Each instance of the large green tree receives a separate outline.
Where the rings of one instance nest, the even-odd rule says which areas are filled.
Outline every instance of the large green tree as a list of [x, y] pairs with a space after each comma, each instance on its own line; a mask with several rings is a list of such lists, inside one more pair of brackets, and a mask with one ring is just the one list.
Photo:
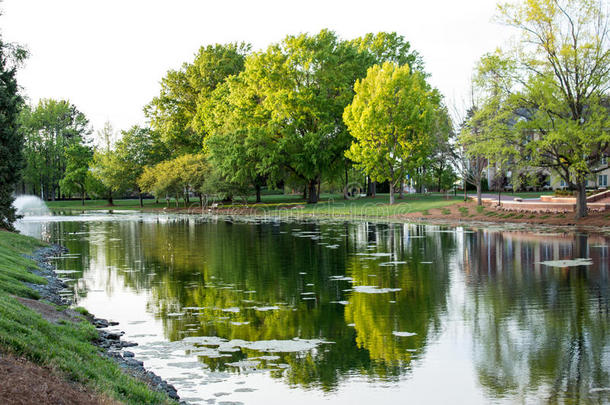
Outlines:
[[64, 191], [69, 193], [76, 192], [80, 193], [82, 205], [84, 206], [88, 184], [90, 184], [90, 178], [93, 174], [88, 170], [93, 158], [93, 149], [89, 145], [81, 144], [72, 144], [66, 150], [66, 158], [67, 162], [64, 177], [60, 181], [60, 185]]
[[78, 110], [76, 106], [65, 100], [44, 99], [39, 101], [37, 107], [26, 107], [21, 111], [20, 124], [22, 133], [25, 139], [24, 152], [27, 164], [24, 173], [24, 181], [29, 190], [51, 200], [61, 197], [62, 193], [59, 181], [64, 177], [67, 165], [67, 150], [74, 145], [82, 144], [91, 131], [88, 120], [83, 113]]
[[152, 127], [160, 133], [165, 143], [172, 145], [175, 150], [175, 154], [191, 152], [195, 153], [201, 150], [205, 131], [199, 115], [199, 106], [204, 104], [214, 89], [222, 83], [226, 77], [236, 74], [243, 70], [246, 56], [250, 49], [249, 45], [242, 43], [232, 43], [224, 45], [218, 44], [201, 47], [193, 62], [184, 64], [180, 70], [170, 70], [162, 80], [160, 94], [151, 101], [145, 108], [145, 112], [151, 123]]
[[259, 143], [266, 146], [269, 160], [279, 165], [294, 178], [298, 179], [308, 187], [309, 202], [316, 203], [318, 198], [318, 186], [322, 177], [342, 168], [343, 153], [349, 142], [349, 136], [341, 119], [342, 112], [353, 96], [353, 84], [356, 79], [363, 76], [366, 62], [356, 46], [340, 39], [331, 31], [323, 30], [315, 35], [288, 36], [281, 43], [272, 45], [264, 52], [256, 53], [248, 58], [245, 69], [240, 78], [247, 90], [241, 93], [256, 104], [257, 115], [266, 118], [264, 122], [257, 121], [248, 127], [259, 135], [264, 134], [265, 140]]
[[485, 152], [491, 160], [517, 167], [547, 169], [560, 176], [572, 189], [577, 190], [577, 217], [587, 216], [586, 189], [587, 178], [608, 166], [600, 164], [604, 155], [610, 152], [610, 121], [608, 95], [610, 83], [610, 52], [608, 30], [608, 18], [603, 2], [591, 0], [529, 0], [525, 2], [499, 5], [499, 20], [518, 29], [522, 40], [507, 52], [498, 52], [486, 55], [481, 61], [478, 68], [479, 87], [485, 96], [483, 105], [474, 118], [485, 125], [485, 135], [473, 146]]
[[0, 38], [0, 228], [13, 229], [13, 223], [16, 218], [12, 204], [14, 200], [13, 194], [20, 177], [20, 172], [24, 163], [22, 152], [23, 140], [18, 130], [17, 123], [22, 100], [18, 92], [18, 87], [16, 79], [16, 70], [18, 65], [25, 57], [25, 51], [6, 43]]
[[440, 95], [428, 85], [422, 73], [411, 70], [408, 65], [399, 66], [393, 63], [387, 62], [382, 65], [375, 65], [369, 69], [366, 78], [356, 82], [355, 89], [356, 94], [352, 102], [345, 110], [343, 117], [354, 139], [346, 154], [360, 168], [375, 181], [390, 181], [390, 204], [394, 204], [394, 189], [410, 170], [421, 165], [421, 160], [425, 158], [433, 143], [434, 121], [440, 105]]
[[134, 126], [126, 131], [122, 131], [122, 137], [114, 145], [111, 151], [102, 157], [98, 157], [98, 176], [107, 187], [113, 192], [129, 191], [138, 193], [140, 206], [143, 206], [142, 193], [138, 181], [146, 166], [153, 166], [168, 157], [170, 153], [164, 143], [162, 143], [158, 132], [150, 129], [138, 126]]

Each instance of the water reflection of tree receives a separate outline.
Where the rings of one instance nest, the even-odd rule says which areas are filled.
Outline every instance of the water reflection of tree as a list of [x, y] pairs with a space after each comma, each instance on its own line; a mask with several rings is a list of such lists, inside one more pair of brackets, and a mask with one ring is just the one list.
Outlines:
[[[591, 388], [610, 386], [610, 370], [607, 364], [607, 354], [610, 349], [608, 337], [609, 311], [607, 252], [602, 248], [592, 248], [582, 235], [546, 235], [524, 239], [517, 234], [480, 231], [466, 238], [465, 263], [469, 277], [474, 319], [474, 339], [475, 361], [480, 383], [492, 391], [494, 397], [511, 396], [542, 399], [552, 402], [603, 402], [603, 391], [590, 393]], [[563, 259], [573, 257], [591, 257], [595, 265], [568, 269], [556, 269], [540, 265], [539, 261]]]
[[[145, 289], [151, 292], [150, 309], [163, 321], [166, 338], [177, 341], [189, 335], [210, 336], [250, 341], [301, 338], [334, 341], [306, 354], [282, 354], [278, 362], [291, 366], [281, 374], [289, 383], [306, 386], [315, 385], [327, 390], [335, 388], [342, 377], [356, 373], [378, 378], [395, 378], [408, 370], [414, 349], [420, 355], [430, 335], [440, 328], [440, 313], [445, 311], [448, 280], [447, 262], [455, 250], [455, 234], [428, 232], [421, 226], [374, 224], [300, 224], [298, 232], [295, 225], [258, 225], [230, 224], [222, 222], [195, 226], [191, 220], [162, 223], [115, 223], [107, 230], [106, 240], [121, 239], [122, 243], [95, 247], [96, 255], [103, 252], [108, 267], [129, 270], [121, 274], [126, 285], [137, 290]], [[344, 291], [352, 285], [346, 281], [330, 281], [331, 276], [346, 275], [346, 270], [357, 284], [402, 289], [390, 294], [357, 294]], [[373, 244], [378, 252], [395, 251], [397, 256], [391, 260], [406, 261], [408, 265], [380, 266], [387, 258], [362, 261], [355, 255]], [[232, 354], [230, 359], [199, 357], [213, 370], [225, 370], [225, 362], [262, 354], [243, 350]], [[278, 305], [280, 310], [258, 311], [252, 306]], [[417, 332], [413, 337], [395, 337], [393, 331]], [[347, 306], [332, 302], [350, 300]], [[181, 311], [184, 316], [172, 316]]]
[[[407, 367], [415, 353], [420, 356], [429, 338], [429, 333], [436, 333], [440, 328], [440, 316], [445, 312], [448, 281], [448, 261], [455, 248], [455, 236], [448, 233], [426, 232], [424, 227], [410, 227], [405, 230], [402, 224], [386, 228], [385, 239], [379, 243], [393, 246], [398, 255], [391, 260], [398, 261], [406, 261], [405, 265], [388, 266], [368, 260], [363, 260], [363, 256], [351, 256], [348, 262], [348, 273], [354, 280], [356, 285], [368, 285], [373, 284], [381, 288], [401, 289], [387, 294], [376, 294], [354, 293], [350, 298], [346, 311], [346, 319], [348, 323], [353, 323], [356, 330], [358, 347], [366, 348], [374, 360], [390, 365]], [[417, 333], [413, 336], [403, 337], [395, 336], [392, 332], [402, 332]], [[421, 238], [409, 239], [413, 234]]]

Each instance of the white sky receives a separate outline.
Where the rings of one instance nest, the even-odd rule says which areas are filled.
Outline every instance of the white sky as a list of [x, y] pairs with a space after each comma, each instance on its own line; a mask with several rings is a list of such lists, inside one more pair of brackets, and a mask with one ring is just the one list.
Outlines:
[[258, 1], [152, 0], [5, 0], [0, 3], [0, 29], [4, 39], [25, 45], [31, 53], [26, 65], [19, 73], [18, 79], [31, 103], [35, 103], [41, 98], [67, 98], [87, 115], [96, 130], [109, 120], [117, 131], [145, 121], [142, 109], [159, 91], [159, 82], [169, 68], [178, 68], [183, 62], [192, 61], [200, 45], [238, 41], [252, 42], [254, 49], [262, 49], [288, 35], [304, 32], [315, 33], [325, 27], [347, 40], [369, 32], [394, 31], [404, 36], [423, 57], [432, 82], [445, 95], [447, 106], [460, 105], [468, 98], [470, 77], [475, 63], [481, 55], [503, 45], [509, 37], [509, 29], [492, 22], [496, 0], [367, 0], [310, 0], [298, 2], [263, 0]]

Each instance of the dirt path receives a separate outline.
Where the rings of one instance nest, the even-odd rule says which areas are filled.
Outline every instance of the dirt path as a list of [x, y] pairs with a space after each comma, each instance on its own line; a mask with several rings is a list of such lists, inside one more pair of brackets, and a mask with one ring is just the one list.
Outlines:
[[116, 405], [120, 403], [77, 385], [66, 381], [60, 378], [47, 368], [42, 367], [24, 359], [15, 357], [11, 355], [0, 353], [0, 403], [26, 405], [34, 404], [41, 405], [83, 405], [87, 404]]

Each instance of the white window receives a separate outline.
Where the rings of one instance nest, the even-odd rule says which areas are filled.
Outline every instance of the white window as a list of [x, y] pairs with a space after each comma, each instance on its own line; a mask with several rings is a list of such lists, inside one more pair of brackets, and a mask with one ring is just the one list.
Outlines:
[[566, 185], [565, 181], [563, 180], [564, 179], [560, 180], [560, 187], [565, 187]]
[[608, 185], [608, 175], [599, 175], [598, 178], [598, 186], [601, 187], [607, 187]]
[[607, 156], [603, 155], [600, 161], [600, 164], [603, 166], [607, 165], [608, 160]]

